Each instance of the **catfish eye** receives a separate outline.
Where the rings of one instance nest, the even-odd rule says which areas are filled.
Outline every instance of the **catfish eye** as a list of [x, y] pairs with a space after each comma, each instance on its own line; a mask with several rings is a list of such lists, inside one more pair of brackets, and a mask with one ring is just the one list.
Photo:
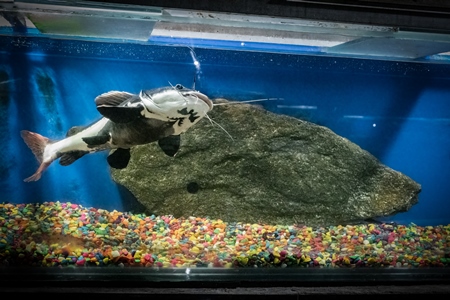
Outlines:
[[184, 89], [183, 85], [179, 84], [176, 84], [175, 88], [179, 90], [180, 90]]

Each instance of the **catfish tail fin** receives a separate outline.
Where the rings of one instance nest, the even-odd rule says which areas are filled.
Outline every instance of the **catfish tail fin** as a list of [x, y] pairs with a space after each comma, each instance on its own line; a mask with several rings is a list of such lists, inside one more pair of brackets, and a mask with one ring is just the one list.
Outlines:
[[40, 164], [43, 160], [43, 156], [46, 145], [51, 141], [47, 138], [39, 134], [24, 130], [21, 130], [21, 135], [24, 141], [31, 150]]
[[50, 143], [49, 139], [39, 134], [24, 130], [22, 130], [21, 135], [24, 141], [31, 150], [40, 164], [40, 165], [36, 172], [31, 176], [23, 180], [26, 182], [35, 181], [39, 180], [43, 171], [50, 165], [52, 161], [48, 162], [44, 162], [44, 155], [45, 147]]

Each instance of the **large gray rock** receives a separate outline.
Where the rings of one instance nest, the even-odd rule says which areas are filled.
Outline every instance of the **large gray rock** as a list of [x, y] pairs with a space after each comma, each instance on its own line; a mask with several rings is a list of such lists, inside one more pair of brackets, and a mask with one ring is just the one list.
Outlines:
[[168, 157], [159, 149], [157, 143], [137, 147], [132, 150], [132, 158], [128, 167], [122, 170], [112, 170], [113, 179], [130, 190], [147, 209], [147, 213], [160, 215], [169, 214], [179, 218], [191, 216], [217, 218], [230, 222], [236, 221], [249, 223], [304, 224], [311, 226], [341, 224], [393, 214], [410, 209], [417, 202], [421, 186], [410, 178], [380, 163], [374, 156], [348, 140], [335, 134], [328, 128], [287, 116], [275, 114], [253, 105], [235, 104], [215, 107], [210, 113], [211, 118], [226, 129], [233, 139], [217, 126], [204, 119], [182, 136], [181, 148], [175, 157]]

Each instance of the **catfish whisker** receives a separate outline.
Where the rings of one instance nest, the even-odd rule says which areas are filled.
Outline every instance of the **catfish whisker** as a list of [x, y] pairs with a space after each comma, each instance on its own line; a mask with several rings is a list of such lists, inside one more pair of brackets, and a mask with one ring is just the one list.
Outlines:
[[263, 99], [257, 99], [251, 100], [239, 101], [227, 103], [213, 103], [213, 106], [229, 105], [234, 104], [238, 104], [254, 102], [270, 101], [279, 100], [285, 100], [282, 98], [265, 98]]
[[[213, 106], [227, 105], [232, 104], [239, 104], [253, 102], [271, 101], [276, 100], [285, 100], [282, 98], [265, 98], [263, 99], [258, 99], [242, 101], [239, 101], [227, 103], [213, 103]], [[212, 120], [208, 114], [204, 115], [206, 116], [212, 125], [216, 125], [220, 128], [234, 141], [234, 139], [225, 128], [223, 128], [220, 124], [213, 120]]]
[[196, 99], [195, 104], [197, 104], [200, 99], [198, 96], [198, 95], [195, 94], [190, 96], [194, 96]]
[[234, 140], [234, 138], [229, 134], [227, 130], [218, 123], [216, 121], [212, 120], [208, 114], [206, 114], [206, 116], [212, 125], [214, 125], [214, 124], [218, 126], [221, 129], [230, 137], [233, 142]]
[[168, 81], [169, 85], [176, 91], [177, 91], [177, 93], [186, 101], [184, 102], [188, 102], [187, 98], [175, 87], [177, 86], [173, 86], [170, 82], [171, 81]]

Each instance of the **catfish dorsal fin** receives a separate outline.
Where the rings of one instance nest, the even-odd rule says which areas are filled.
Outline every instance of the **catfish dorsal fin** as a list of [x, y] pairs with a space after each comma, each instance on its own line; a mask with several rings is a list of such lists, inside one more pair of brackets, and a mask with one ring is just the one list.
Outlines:
[[111, 91], [110, 92], [104, 93], [100, 95], [95, 98], [95, 102], [97, 107], [102, 106], [118, 106], [135, 95], [132, 94], [127, 92]]

